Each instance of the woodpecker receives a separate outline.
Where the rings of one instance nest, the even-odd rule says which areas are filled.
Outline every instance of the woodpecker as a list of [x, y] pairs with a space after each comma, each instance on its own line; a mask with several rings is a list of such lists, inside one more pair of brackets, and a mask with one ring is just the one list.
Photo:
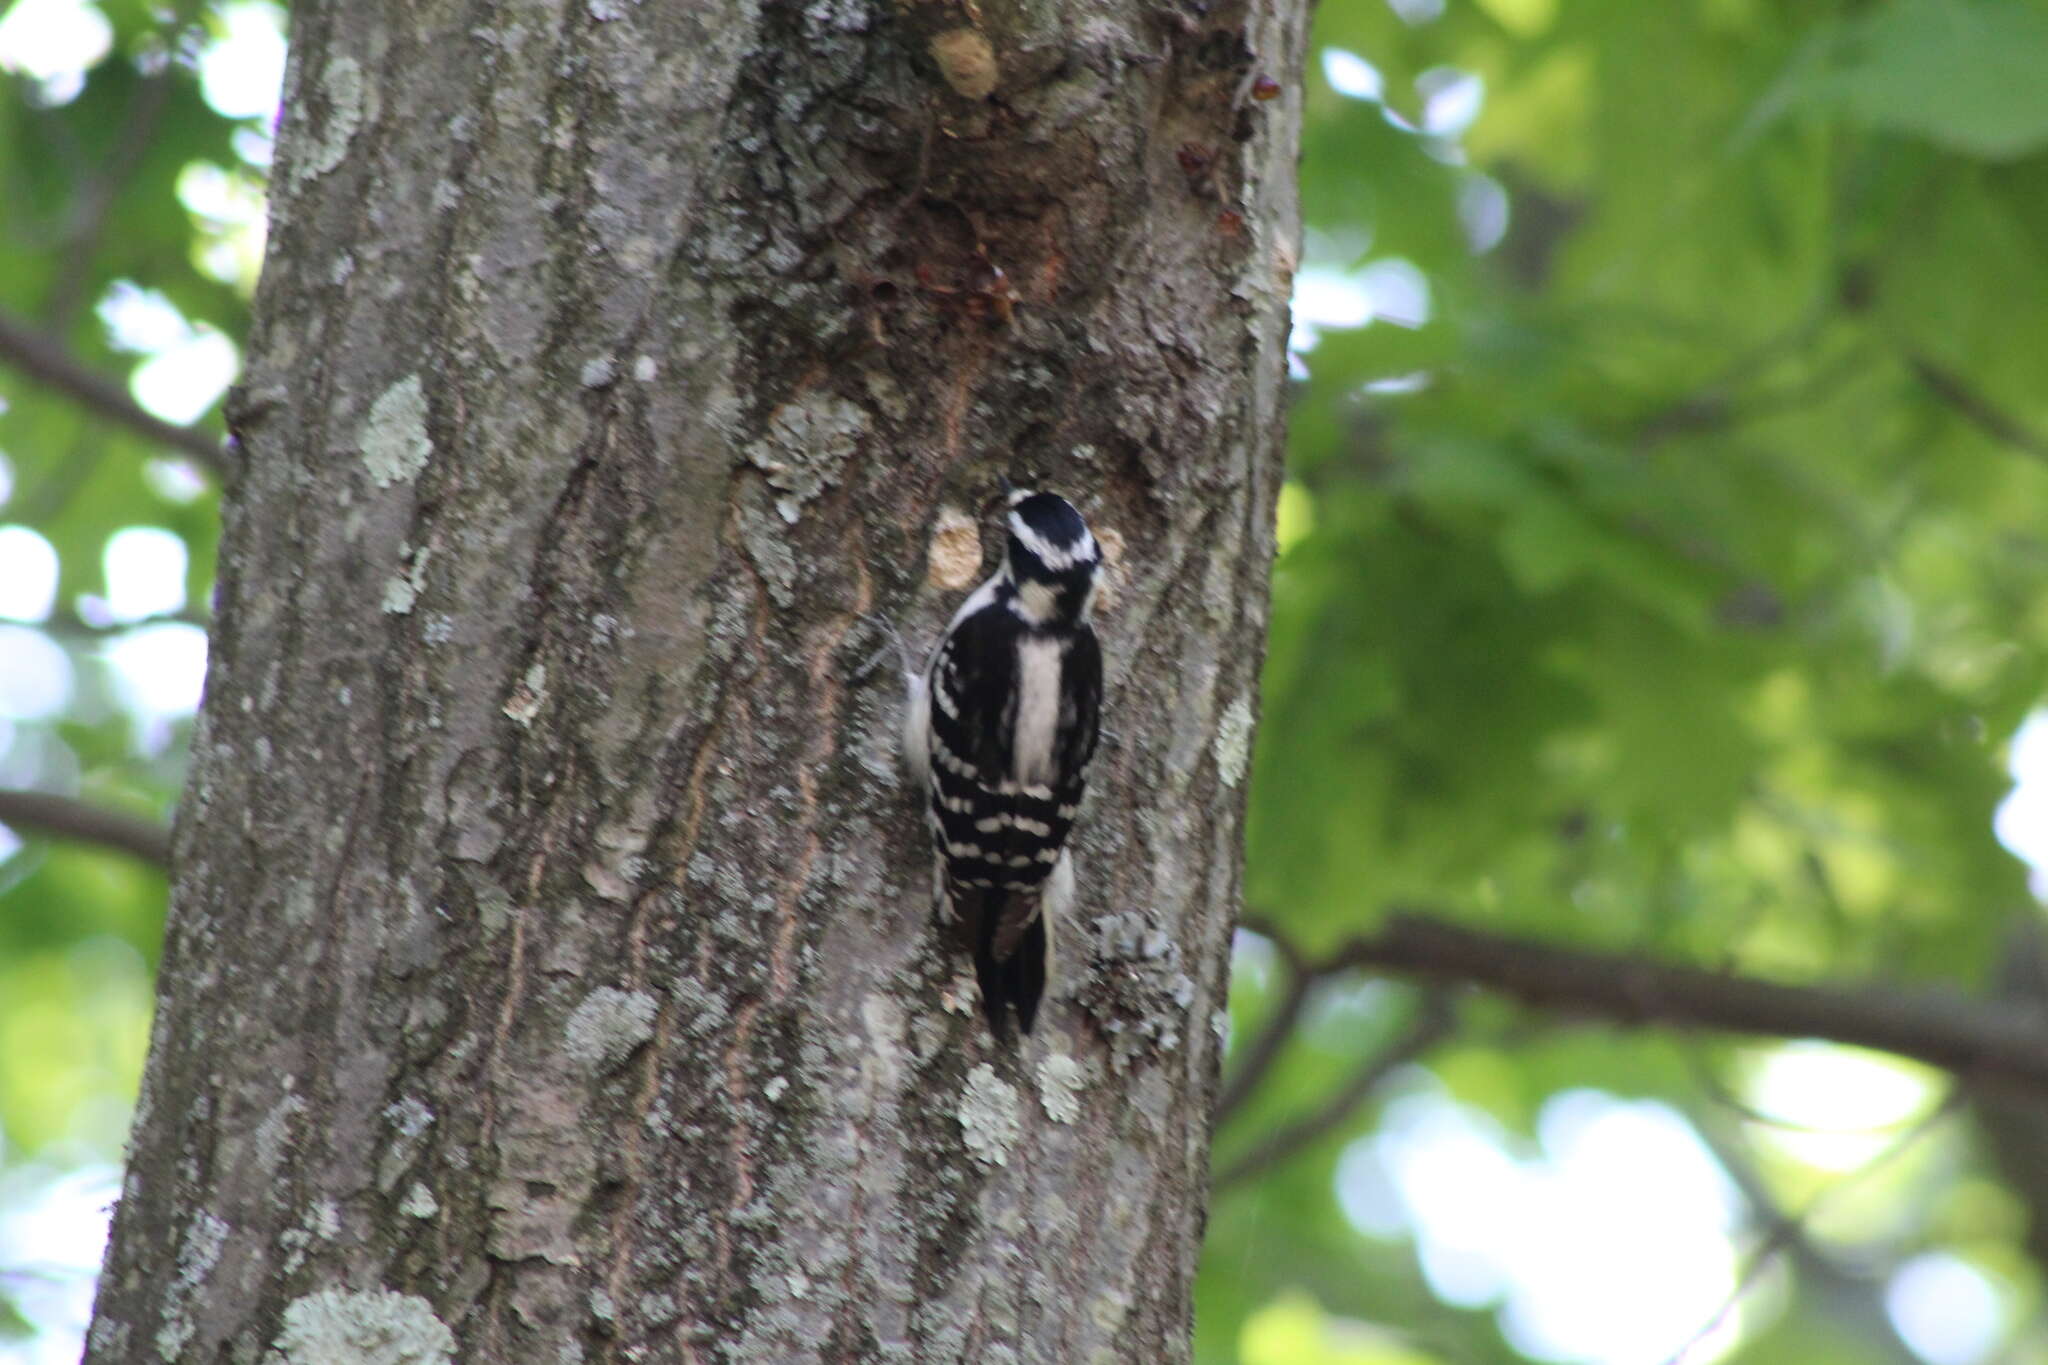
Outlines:
[[1013, 1007], [1020, 1032], [1031, 1032], [1051, 967], [1052, 921], [1071, 907], [1075, 876], [1066, 841], [1080, 810], [1087, 766], [1097, 747], [1103, 675], [1099, 644], [1089, 618], [1102, 565], [1100, 547], [1078, 511], [1060, 495], [1016, 488], [1007, 493], [1007, 546], [1001, 567], [963, 602], [921, 670], [909, 675], [904, 741], [907, 762], [928, 796], [927, 815], [936, 850], [935, 891], [942, 911], [966, 927], [989, 1028], [1001, 1037], [1006, 1010]]

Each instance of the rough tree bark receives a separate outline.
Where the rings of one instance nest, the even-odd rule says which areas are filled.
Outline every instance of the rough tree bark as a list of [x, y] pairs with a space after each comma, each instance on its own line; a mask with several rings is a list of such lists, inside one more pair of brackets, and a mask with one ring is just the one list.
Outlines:
[[[174, 845], [178, 862], [157, 1025], [88, 1357], [91, 1361], [1173, 1361], [1186, 1355], [1240, 858], [1242, 787], [1262, 644], [1281, 423], [1304, 6], [1138, 0], [655, 0], [347, 5], [297, 4], [269, 252], [242, 390], [208, 693]], [[988, 1038], [960, 957], [931, 925], [926, 840], [891, 753], [901, 690], [892, 665], [862, 673], [890, 618], [926, 642], [983, 562], [974, 511], [1005, 471], [1070, 494], [1121, 558], [1104, 621], [1111, 713], [1080, 852], [1084, 898], [1040, 1032], [1019, 1047]]]

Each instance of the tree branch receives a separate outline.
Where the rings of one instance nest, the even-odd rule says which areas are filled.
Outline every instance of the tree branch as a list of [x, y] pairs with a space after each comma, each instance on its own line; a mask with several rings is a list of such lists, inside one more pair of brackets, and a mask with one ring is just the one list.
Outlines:
[[15, 790], [0, 790], [0, 823], [23, 830], [112, 847], [163, 869], [169, 866], [169, 838], [167, 829], [155, 822], [89, 804], [72, 798], [43, 793]]
[[1307, 965], [1297, 947], [1284, 935], [1270, 935], [1247, 924], [1247, 929], [1268, 938], [1283, 961], [1288, 977], [1286, 991], [1263, 1028], [1254, 1036], [1230, 1069], [1216, 1104], [1214, 1121], [1219, 1127], [1256, 1089], [1292, 1035], [1320, 974]]
[[[1684, 1365], [1694, 1348], [1715, 1333], [1752, 1289], [1779, 1254], [1811, 1246], [1807, 1230], [1827, 1207], [1899, 1158], [1960, 1110], [1960, 1091], [1952, 1088], [1940, 1105], [1917, 1120], [1876, 1156], [1821, 1189], [1798, 1215], [1788, 1215], [1768, 1204], [1754, 1206], [1769, 1216], [1765, 1236], [1752, 1251], [1735, 1284], [1716, 1312], [1664, 1361], [1664, 1365]], [[1901, 1350], [1904, 1343], [1893, 1340], [1893, 1350]]]
[[223, 448], [200, 430], [163, 421], [137, 405], [118, 384], [80, 364], [49, 337], [0, 313], [0, 359], [32, 378], [64, 393], [90, 411], [188, 455], [219, 476], [225, 472], [227, 460]]
[[[1900, 986], [1794, 986], [1630, 956], [1583, 951], [1463, 927], [1434, 917], [1398, 913], [1375, 935], [1350, 941], [1314, 969], [1320, 974], [1357, 967], [1442, 983], [1480, 986], [1528, 1005], [1629, 1025], [1654, 1024], [1788, 1038], [1816, 1038], [1893, 1053], [1954, 1073], [1962, 1080], [2048, 1092], [2048, 1021], [2037, 1011]], [[1246, 921], [1257, 933], [1274, 934], [1261, 921]]]
[[54, 638], [76, 642], [102, 641], [142, 629], [169, 624], [190, 625], [210, 633], [213, 627], [212, 615], [202, 610], [183, 609], [130, 620], [94, 621], [75, 610], [54, 612], [36, 627]]
[[1442, 994], [1432, 991], [1425, 996], [1415, 1018], [1399, 1037], [1371, 1058], [1314, 1113], [1280, 1130], [1220, 1171], [1212, 1180], [1212, 1188], [1219, 1190], [1257, 1175], [1292, 1156], [1345, 1121], [1395, 1070], [1417, 1059], [1455, 1030], [1455, 1014]]
[[1911, 369], [1925, 387], [1988, 436], [2035, 458], [2048, 460], [2048, 437], [2027, 427], [1958, 374], [1921, 355], [1914, 354], [1907, 357]]
[[[1775, 1246], [1791, 1263], [1804, 1297], [1810, 1296], [1845, 1335], [1863, 1344], [1869, 1359], [1888, 1365], [1921, 1365], [1921, 1360], [1899, 1335], [1885, 1308], [1882, 1278], [1846, 1265], [1809, 1234], [1805, 1220], [1781, 1207], [1748, 1155], [1743, 1142], [1709, 1114], [1687, 1113], [1689, 1123], [1735, 1187], [1761, 1233], [1756, 1250]], [[1890, 1153], [1880, 1153], [1875, 1162], [1882, 1165]]]

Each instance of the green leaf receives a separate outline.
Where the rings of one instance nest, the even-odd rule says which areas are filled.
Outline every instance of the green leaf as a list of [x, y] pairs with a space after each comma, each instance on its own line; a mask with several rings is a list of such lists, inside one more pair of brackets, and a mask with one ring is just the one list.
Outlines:
[[2000, 161], [2021, 158], [2048, 145], [2048, 11], [2025, 0], [1893, 0], [1842, 30], [1831, 62], [1818, 71], [1805, 92], [1808, 99], [1833, 106], [1865, 126], [1918, 136], [1965, 155]]

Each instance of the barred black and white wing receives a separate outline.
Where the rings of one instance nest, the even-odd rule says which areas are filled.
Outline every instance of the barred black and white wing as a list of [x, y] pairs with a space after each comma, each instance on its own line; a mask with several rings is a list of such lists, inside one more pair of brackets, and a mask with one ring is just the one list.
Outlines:
[[928, 674], [929, 817], [941, 866], [942, 895], [970, 933], [983, 1004], [992, 1026], [999, 1029], [1005, 1004], [1016, 1009], [1020, 1030], [1030, 1032], [1049, 972], [1048, 902], [1072, 876], [1061, 860], [1085, 790], [1085, 769], [1096, 748], [1102, 684], [1101, 651], [1092, 630], [1085, 624], [1055, 631], [1032, 630], [1007, 609], [964, 610], [933, 656]]

